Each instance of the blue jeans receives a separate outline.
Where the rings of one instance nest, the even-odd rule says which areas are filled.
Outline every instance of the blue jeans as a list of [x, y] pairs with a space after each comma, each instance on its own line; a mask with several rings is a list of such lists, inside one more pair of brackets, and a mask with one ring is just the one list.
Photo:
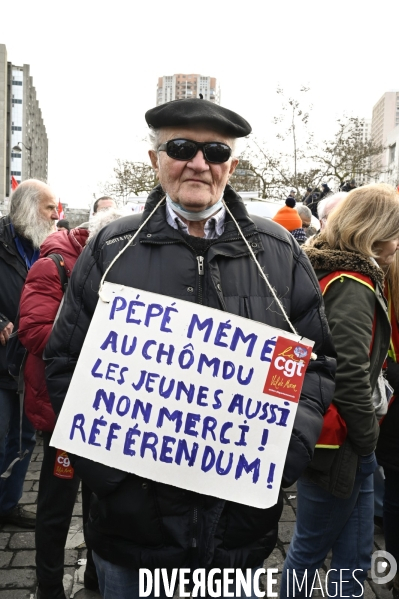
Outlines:
[[[20, 430], [19, 397], [15, 390], [0, 389], [0, 474], [6, 471], [11, 462], [16, 458], [19, 450], [19, 432]], [[22, 450], [28, 449], [28, 453], [23, 460], [15, 463], [10, 476], [6, 479], [0, 478], [0, 516], [13, 509], [18, 503], [22, 495], [24, 479], [28, 468], [33, 449], [35, 445], [35, 430], [24, 414], [22, 424]]]
[[383, 504], [385, 481], [384, 472], [383, 467], [379, 466], [374, 473], [374, 516], [383, 517]]
[[[373, 545], [374, 522], [373, 473], [377, 466], [374, 453], [369, 456], [361, 457], [352, 495], [347, 499], [339, 499], [312, 482], [303, 478], [298, 481], [298, 501], [296, 525], [283, 570], [280, 598], [293, 597], [309, 597], [315, 573], [322, 565], [328, 553], [332, 548], [332, 558], [328, 580], [328, 592], [331, 597], [363, 597], [362, 585], [367, 576], [367, 572], [371, 565], [371, 556]], [[302, 580], [308, 583], [299, 590]], [[317, 577], [315, 587], [320, 587]], [[322, 589], [326, 597], [326, 588]]]
[[[143, 596], [139, 594], [139, 571], [119, 566], [111, 563], [103, 559], [93, 551], [92, 555], [96, 567], [99, 583], [100, 591], [103, 599], [138, 599]], [[257, 599], [252, 587], [252, 595], [240, 595], [244, 598], [251, 599]], [[160, 597], [164, 599], [167, 597], [161, 583], [160, 588]], [[236, 585], [232, 584], [229, 590], [232, 592]], [[151, 599], [156, 596], [152, 593], [148, 596]], [[253, 575], [258, 568], [253, 568], [252, 573]], [[173, 597], [173, 591], [169, 596]], [[223, 595], [218, 598], [223, 599]]]

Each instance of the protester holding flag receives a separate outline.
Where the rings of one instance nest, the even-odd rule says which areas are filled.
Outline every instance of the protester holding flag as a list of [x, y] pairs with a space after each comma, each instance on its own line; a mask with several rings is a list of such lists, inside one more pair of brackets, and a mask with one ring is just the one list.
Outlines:
[[[150, 194], [143, 214], [129, 216], [104, 228], [82, 254], [75, 267], [63, 307], [45, 351], [47, 385], [55, 413], [60, 411], [98, 301], [98, 293], [105, 270], [109, 267], [108, 281], [192, 302], [237, 315], [305, 336], [315, 341], [313, 357], [305, 375], [283, 474], [283, 485], [293, 483], [309, 462], [322, 425], [323, 415], [333, 395], [334, 353], [318, 286], [308, 260], [287, 230], [266, 219], [249, 216], [241, 199], [227, 183], [239, 162], [234, 153], [235, 138], [248, 135], [252, 129], [245, 119], [230, 110], [203, 99], [188, 99], [166, 103], [146, 112], [146, 120], [151, 129], [152, 147], [148, 154], [161, 183]], [[95, 492], [87, 529], [104, 599], [135, 599], [139, 597], [139, 568], [217, 568], [252, 569], [253, 577], [274, 548], [277, 538], [277, 525], [282, 509], [281, 492], [276, 504], [265, 510], [214, 497], [211, 484], [198, 493], [124, 472], [84, 458], [75, 458], [75, 469]], [[82, 392], [81, 402], [94, 402]], [[255, 597], [257, 591], [253, 589], [244, 596]], [[260, 270], [268, 275], [266, 279], [260, 276]]]
[[[364, 581], [370, 568], [373, 543], [374, 518], [373, 474], [377, 466], [375, 452], [379, 431], [373, 395], [390, 344], [390, 327], [384, 295], [384, 269], [392, 263], [399, 246], [399, 196], [393, 187], [383, 184], [365, 186], [354, 190], [329, 214], [328, 223], [311, 247], [304, 248], [316, 272], [323, 293], [327, 316], [337, 353], [336, 388], [333, 401], [336, 424], [340, 426], [342, 418], [346, 426], [346, 433], [338, 441], [330, 419], [328, 429], [318, 443], [313, 460], [298, 482], [298, 502], [296, 526], [284, 566], [280, 597], [308, 597], [305, 583], [301, 590], [294, 580], [301, 582], [307, 575], [308, 589], [328, 553], [332, 549], [331, 569], [328, 578], [328, 591], [331, 597], [341, 588], [341, 596], [362, 598]], [[344, 581], [339, 574], [344, 568], [347, 573]], [[384, 400], [385, 388], [379, 400]]]

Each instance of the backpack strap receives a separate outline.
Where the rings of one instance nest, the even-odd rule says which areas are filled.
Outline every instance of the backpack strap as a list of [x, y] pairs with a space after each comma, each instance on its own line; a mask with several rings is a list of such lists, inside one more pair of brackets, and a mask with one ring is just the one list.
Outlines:
[[61, 286], [63, 293], [65, 293], [68, 285], [68, 278], [66, 273], [65, 264], [65, 263], [61, 254], [52, 253], [48, 255], [48, 257], [53, 260], [56, 265], [59, 274]]

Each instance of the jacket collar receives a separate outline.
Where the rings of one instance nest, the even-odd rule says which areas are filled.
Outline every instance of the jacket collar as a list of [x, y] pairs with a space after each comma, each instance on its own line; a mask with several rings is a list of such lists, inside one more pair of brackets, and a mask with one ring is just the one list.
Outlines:
[[13, 236], [11, 226], [11, 221], [9, 215], [0, 218], [0, 240], [4, 243], [8, 244], [13, 241]]
[[[174, 229], [168, 225], [166, 218], [166, 207], [164, 202], [153, 215], [144, 228], [141, 233], [141, 240], [146, 239], [153, 242], [173, 241], [178, 242], [182, 241], [182, 237], [179, 231]], [[237, 194], [231, 186], [227, 185], [223, 196], [227, 206], [230, 210], [241, 228], [246, 237], [257, 232], [254, 222], [250, 218], [241, 197]], [[142, 222], [148, 217], [157, 204], [165, 194], [161, 186], [159, 185], [149, 194], [142, 217]], [[224, 234], [215, 242], [226, 241], [232, 238], [236, 238], [240, 236], [236, 226], [227, 212], [226, 216]]]
[[0, 218], [0, 236], [1, 252], [5, 260], [9, 260], [20, 274], [25, 277], [27, 272], [27, 267], [15, 244], [13, 229], [9, 214], [7, 216]]
[[333, 249], [324, 241], [316, 240], [312, 246], [301, 246], [306, 253], [315, 271], [319, 270], [333, 272], [337, 270], [351, 271], [359, 273], [370, 277], [375, 284], [383, 288], [384, 280], [384, 274], [382, 270], [372, 262], [372, 260], [358, 253]]

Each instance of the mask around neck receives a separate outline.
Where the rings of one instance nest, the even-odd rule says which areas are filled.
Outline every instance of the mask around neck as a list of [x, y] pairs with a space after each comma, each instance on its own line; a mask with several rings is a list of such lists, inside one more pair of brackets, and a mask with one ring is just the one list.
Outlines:
[[223, 194], [219, 201], [210, 207], [199, 212], [195, 212], [184, 209], [181, 205], [176, 203], [172, 201], [168, 194], [166, 194], [166, 200], [168, 204], [172, 209], [175, 213], [189, 221], [199, 221], [207, 219], [221, 209], [223, 205], [222, 200]]

